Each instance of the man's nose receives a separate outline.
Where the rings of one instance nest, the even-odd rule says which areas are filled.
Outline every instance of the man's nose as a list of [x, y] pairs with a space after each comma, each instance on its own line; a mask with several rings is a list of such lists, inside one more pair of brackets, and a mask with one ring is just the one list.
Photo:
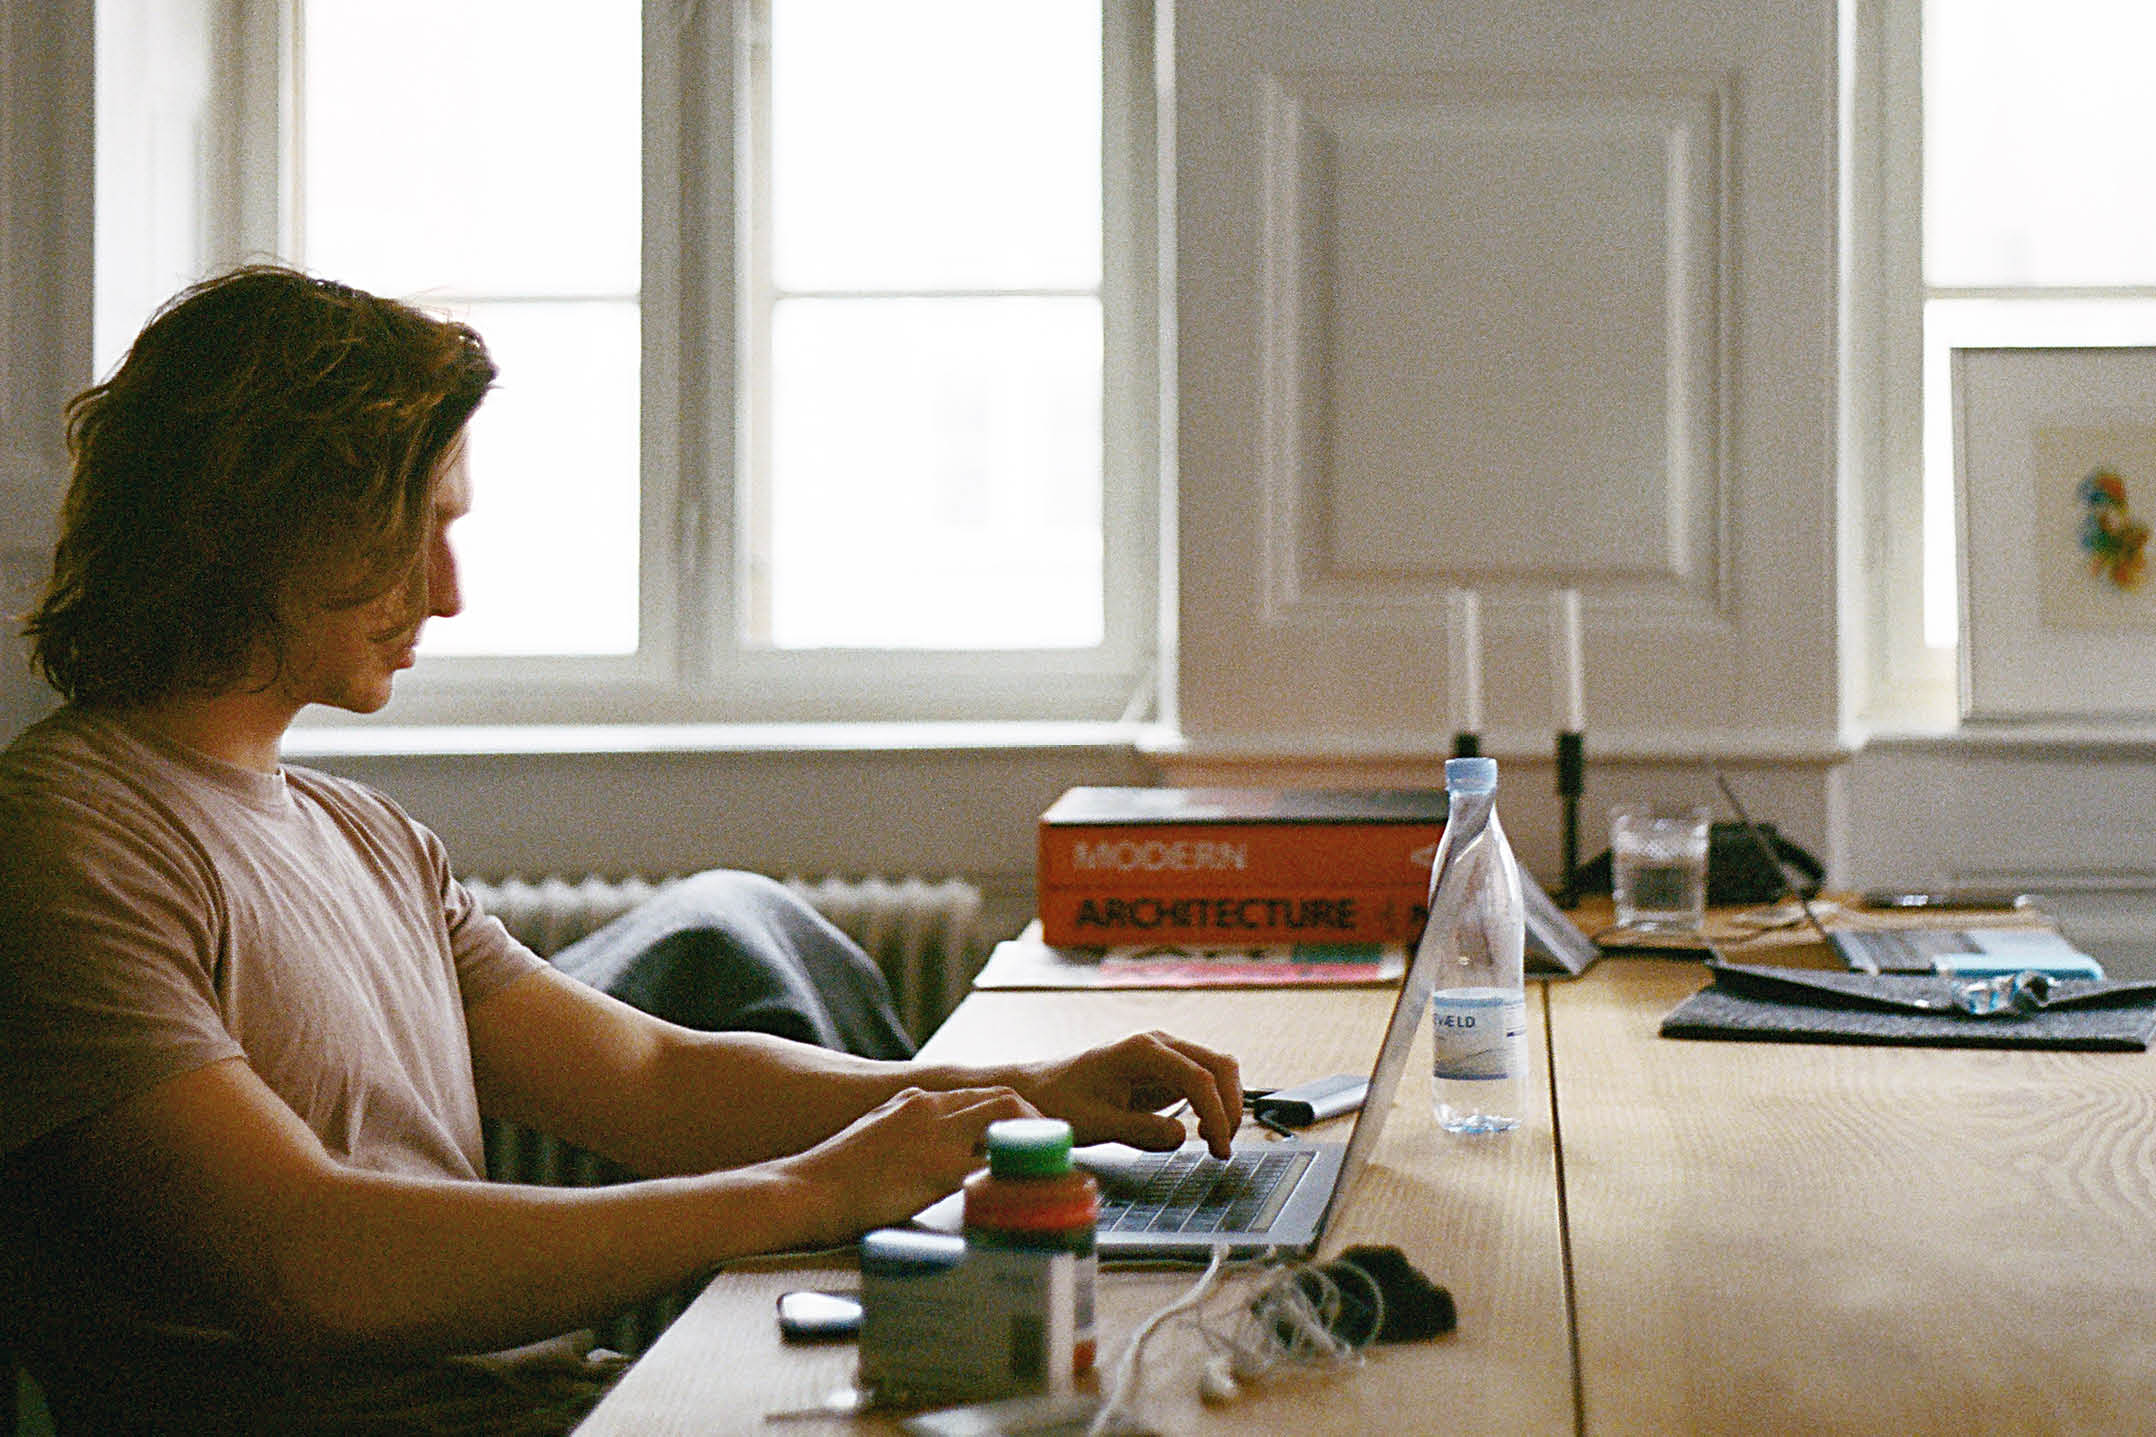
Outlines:
[[438, 536], [430, 548], [426, 573], [428, 610], [430, 617], [452, 617], [461, 612], [463, 605], [458, 564], [454, 550], [446, 536]]

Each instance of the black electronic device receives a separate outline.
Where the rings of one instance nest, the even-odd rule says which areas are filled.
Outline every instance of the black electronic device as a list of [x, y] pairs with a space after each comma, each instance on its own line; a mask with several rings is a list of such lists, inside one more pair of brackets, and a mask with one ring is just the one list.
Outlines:
[[1996, 888], [1956, 888], [1932, 890], [1868, 889], [1860, 896], [1865, 906], [1877, 909], [1955, 911], [2012, 911], [2029, 907], [2030, 896], [2016, 890]]

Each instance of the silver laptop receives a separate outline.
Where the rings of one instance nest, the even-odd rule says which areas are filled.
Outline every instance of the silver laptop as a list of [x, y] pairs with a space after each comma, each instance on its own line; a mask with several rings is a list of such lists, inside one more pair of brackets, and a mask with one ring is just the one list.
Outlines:
[[1411, 1048], [1431, 977], [1419, 955], [1406, 972], [1367, 1081], [1366, 1095], [1347, 1142], [1240, 1139], [1230, 1160], [1216, 1159], [1196, 1140], [1171, 1153], [1152, 1153], [1113, 1143], [1078, 1149], [1076, 1160], [1100, 1179], [1102, 1213], [1096, 1242], [1103, 1261], [1208, 1259], [1217, 1247], [1236, 1257], [1271, 1250], [1308, 1254], [1344, 1205], [1377, 1146]]
[[2033, 970], [2052, 976], [2101, 980], [2106, 975], [2100, 964], [2053, 929], [2025, 926], [1997, 928], [1834, 929], [1829, 940], [1850, 969], [1873, 973], [1917, 973], [1967, 977], [1982, 977]]

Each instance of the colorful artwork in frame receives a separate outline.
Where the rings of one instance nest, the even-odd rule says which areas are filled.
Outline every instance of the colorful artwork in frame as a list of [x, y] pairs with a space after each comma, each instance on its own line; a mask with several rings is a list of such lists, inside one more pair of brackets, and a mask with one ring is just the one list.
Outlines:
[[2156, 422], [2144, 425], [2043, 427], [2031, 436], [2038, 525], [2035, 533], [2040, 625], [2047, 629], [2156, 629], [2156, 586], [2149, 582], [2150, 519], [2156, 516]]
[[2156, 719], [2156, 408], [2156, 349], [2132, 348], [1955, 349], [1953, 363], [1961, 592], [1960, 654], [1962, 714], [1966, 720], [2041, 721]]

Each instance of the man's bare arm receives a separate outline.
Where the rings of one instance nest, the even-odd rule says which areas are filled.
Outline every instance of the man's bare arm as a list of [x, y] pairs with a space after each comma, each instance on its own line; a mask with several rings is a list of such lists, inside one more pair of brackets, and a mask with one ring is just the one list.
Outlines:
[[481, 1107], [487, 1115], [525, 1124], [612, 1159], [642, 1175], [691, 1174], [764, 1161], [811, 1147], [910, 1084], [906, 1067], [760, 1034], [698, 1032], [663, 1022], [554, 970], [543, 968], [515, 981], [468, 1009], [467, 1020]]
[[1071, 1120], [1081, 1141], [1119, 1140], [1146, 1147], [1172, 1146], [1184, 1136], [1181, 1124], [1156, 1112], [1179, 1099], [1188, 1100], [1209, 1143], [1224, 1152], [1240, 1118], [1240, 1081], [1233, 1058], [1165, 1034], [1142, 1034], [1078, 1054], [984, 1068], [876, 1061], [757, 1034], [695, 1032], [667, 1024], [551, 970], [542, 969], [489, 996], [467, 1014], [482, 1105], [489, 1114], [525, 1123], [647, 1174], [691, 1173], [769, 1159], [814, 1145], [907, 1086], [934, 1091], [994, 1086], [1011, 1088], [1040, 1111]]
[[580, 1190], [371, 1174], [342, 1165], [240, 1058], [175, 1077], [54, 1135], [10, 1161], [12, 1176], [87, 1205], [115, 1263], [158, 1263], [157, 1274], [180, 1273], [241, 1329], [288, 1351], [454, 1352], [511, 1346], [591, 1323], [743, 1253], [841, 1243], [869, 1226], [901, 1219], [956, 1184], [976, 1162], [976, 1146], [990, 1121], [1031, 1111], [1007, 1091], [905, 1092], [802, 1154], [738, 1170]]

